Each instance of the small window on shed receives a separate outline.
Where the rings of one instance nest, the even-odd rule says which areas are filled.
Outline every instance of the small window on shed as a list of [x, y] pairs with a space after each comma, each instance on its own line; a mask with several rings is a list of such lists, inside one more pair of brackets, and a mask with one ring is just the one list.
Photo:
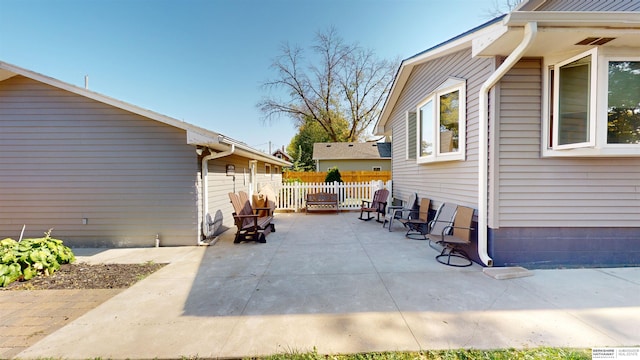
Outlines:
[[373, 171], [382, 171], [382, 168], [379, 166], [374, 166], [373, 169]]

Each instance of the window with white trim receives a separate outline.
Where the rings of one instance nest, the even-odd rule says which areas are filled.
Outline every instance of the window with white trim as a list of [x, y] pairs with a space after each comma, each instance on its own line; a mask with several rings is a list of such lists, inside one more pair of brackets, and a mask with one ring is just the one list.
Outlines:
[[450, 78], [422, 101], [417, 107], [417, 138], [416, 147], [418, 163], [426, 163], [439, 161], [464, 160], [465, 156], [466, 116], [466, 85], [463, 79]]
[[265, 176], [271, 177], [271, 165], [269, 164], [265, 164]]
[[626, 57], [624, 51], [594, 48], [575, 56], [548, 64], [548, 72], [545, 77], [547, 82], [546, 111], [548, 120], [545, 127], [546, 147], [543, 151], [546, 156], [581, 156], [640, 155], [640, 57], [629, 54]]

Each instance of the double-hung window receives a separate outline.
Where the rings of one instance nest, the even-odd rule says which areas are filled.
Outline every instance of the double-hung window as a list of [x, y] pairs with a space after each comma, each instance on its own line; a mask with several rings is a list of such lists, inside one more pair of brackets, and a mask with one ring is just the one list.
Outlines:
[[465, 156], [466, 116], [466, 90], [465, 81], [461, 79], [450, 78], [422, 101], [417, 107], [417, 137], [416, 150], [418, 163], [426, 163], [439, 161], [464, 160]]
[[618, 50], [607, 50], [600, 48], [595, 48], [574, 56], [548, 65], [547, 82], [547, 122], [545, 134], [547, 146], [542, 150], [546, 156], [591, 156], [636, 155], [640, 154], [640, 57], [627, 54]]

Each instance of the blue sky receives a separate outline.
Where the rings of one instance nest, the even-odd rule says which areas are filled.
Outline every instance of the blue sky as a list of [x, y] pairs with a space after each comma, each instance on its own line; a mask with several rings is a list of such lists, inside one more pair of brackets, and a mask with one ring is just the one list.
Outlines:
[[381, 59], [407, 58], [489, 20], [488, 11], [496, 7], [496, 0], [205, 0], [0, 0], [0, 60], [79, 86], [84, 86], [84, 76], [89, 75], [89, 89], [111, 97], [213, 130], [265, 151], [288, 145], [296, 130], [289, 119], [283, 118], [274, 123], [265, 123], [256, 105], [266, 93], [260, 85], [273, 77], [270, 66], [284, 42], [307, 48], [317, 33], [333, 26], [346, 43], [356, 43], [374, 50]]

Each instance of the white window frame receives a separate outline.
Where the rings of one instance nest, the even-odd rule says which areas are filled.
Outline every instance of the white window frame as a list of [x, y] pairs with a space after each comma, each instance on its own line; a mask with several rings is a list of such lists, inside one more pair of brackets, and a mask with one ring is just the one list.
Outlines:
[[[640, 144], [607, 144], [608, 127], [608, 74], [609, 62], [622, 61], [640, 61], [637, 49], [629, 48], [614, 49], [610, 48], [595, 47], [589, 50], [569, 55], [549, 57], [545, 58], [543, 80], [543, 100], [542, 153], [543, 157], [583, 157], [612, 156], [640, 156]], [[558, 91], [558, 71], [559, 67], [591, 54], [590, 110], [589, 141], [582, 143], [559, 145], [557, 133], [558, 121], [557, 113], [558, 101], [557, 97]], [[550, 69], [554, 69], [554, 97], [552, 101], [550, 88], [551, 80]], [[550, 127], [550, 115], [553, 111], [554, 125]], [[549, 141], [551, 133], [553, 141]], [[551, 110], [551, 102], [554, 106]]]
[[[554, 102], [553, 115], [554, 120], [553, 129], [553, 148], [558, 150], [591, 147], [595, 146], [595, 131], [597, 120], [596, 110], [597, 98], [597, 77], [598, 61], [596, 48], [579, 54], [561, 62], [554, 66], [554, 95], [553, 104]], [[558, 136], [559, 126], [559, 103], [558, 98], [560, 83], [560, 68], [577, 60], [591, 56], [591, 61], [589, 65], [589, 102], [588, 117], [589, 119], [587, 141], [561, 145], [558, 143], [560, 136]]]
[[[417, 105], [416, 110], [417, 119], [416, 124], [416, 162], [420, 164], [445, 161], [465, 160], [466, 148], [466, 80], [452, 77], [439, 86], [435, 91], [431, 93], [426, 97]], [[454, 152], [441, 152], [440, 139], [440, 98], [445, 95], [452, 93], [458, 91], [458, 150]], [[434, 122], [432, 130], [434, 135], [434, 140], [433, 151], [431, 155], [423, 156], [421, 152], [422, 133], [421, 129], [422, 123], [420, 108], [433, 101], [433, 114]]]
[[265, 176], [270, 177], [271, 177], [272, 173], [271, 175], [271, 164], [269, 164], [265, 163]]

